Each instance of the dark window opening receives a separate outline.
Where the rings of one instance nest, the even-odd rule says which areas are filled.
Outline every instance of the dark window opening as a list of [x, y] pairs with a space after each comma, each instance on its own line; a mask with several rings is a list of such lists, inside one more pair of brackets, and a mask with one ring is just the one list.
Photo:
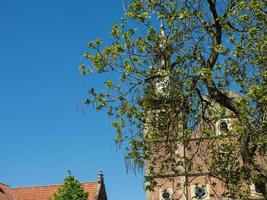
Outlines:
[[165, 200], [170, 200], [171, 195], [168, 191], [164, 190], [162, 194], [162, 198]]
[[256, 182], [255, 185], [255, 189], [257, 193], [263, 193], [261, 194], [266, 195], [267, 194], [266, 187], [265, 183], [263, 182]]
[[195, 194], [196, 198], [204, 198], [206, 194], [206, 191], [204, 187], [197, 186], [196, 188], [195, 186]]
[[221, 123], [220, 121], [219, 127], [220, 131], [224, 132], [228, 132], [229, 130], [228, 123], [224, 121], [222, 121]]

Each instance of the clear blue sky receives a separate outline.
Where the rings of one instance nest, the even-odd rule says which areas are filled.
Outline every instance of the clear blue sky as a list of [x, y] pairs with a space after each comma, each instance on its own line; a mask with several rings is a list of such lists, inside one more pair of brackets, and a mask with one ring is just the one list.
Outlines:
[[[13, 187], [54, 184], [61, 183], [66, 175], [69, 168], [80, 181], [95, 181], [99, 170], [103, 168], [108, 195], [110, 200], [138, 200], [145, 199], [145, 194], [143, 188], [143, 179], [141, 174], [136, 175], [132, 172], [126, 173], [125, 163], [121, 152], [116, 151], [116, 147], [113, 142], [114, 130], [110, 127], [111, 120], [103, 113], [96, 113], [89, 107], [83, 107], [82, 102], [86, 94], [86, 86], [89, 82], [79, 74], [78, 66], [86, 49], [87, 42], [92, 39], [101, 38], [108, 41], [110, 37], [109, 33], [113, 23], [119, 20], [123, 11], [122, 0], [1, 0], [0, 5], [0, 130], [0, 181]], [[93, 84], [99, 84], [96, 79]]]

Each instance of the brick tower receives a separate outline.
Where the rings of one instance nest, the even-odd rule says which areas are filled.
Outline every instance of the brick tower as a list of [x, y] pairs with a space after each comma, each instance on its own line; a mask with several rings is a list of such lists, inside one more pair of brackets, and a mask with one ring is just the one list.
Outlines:
[[[211, 102], [216, 109], [225, 114], [212, 118], [212, 125], [199, 121], [197, 128], [189, 138], [184, 139], [183, 134], [178, 141], [175, 132], [182, 131], [181, 124], [176, 124], [168, 126], [167, 132], [171, 132], [175, 135], [160, 133], [162, 136], [158, 137], [156, 142], [150, 134], [156, 126], [160, 126], [162, 116], [166, 115], [165, 122], [168, 118], [173, 118], [172, 114], [167, 112], [173, 108], [166, 107], [162, 107], [150, 110], [147, 113], [145, 131], [146, 138], [152, 143], [152, 153], [147, 161], [146, 174], [146, 178], [149, 183], [148, 188], [156, 182], [155, 186], [151, 188], [154, 190], [146, 192], [146, 200], [194, 200], [201, 199], [203, 200], [234, 199], [228, 192], [224, 182], [212, 176], [208, 167], [211, 163], [213, 153], [212, 148], [216, 148], [221, 145], [225, 141], [233, 143], [237, 142], [235, 134], [235, 125], [239, 122], [229, 110], [223, 110], [216, 104]], [[250, 193], [250, 199], [264, 199], [267, 190], [266, 185], [262, 186], [252, 184], [249, 191], [244, 191]], [[156, 93], [164, 99], [167, 95], [168, 90], [165, 88], [171, 80], [165, 76], [164, 78], [156, 82], [154, 88]], [[163, 39], [158, 48], [164, 47], [164, 39], [165, 35], [163, 25], [161, 25], [161, 35]], [[162, 105], [161, 99], [157, 99], [154, 105]], [[209, 136], [206, 131], [207, 125], [210, 131], [214, 134]], [[168, 161], [172, 159], [174, 165], [168, 166]], [[165, 65], [165, 61], [161, 60], [159, 65]], [[216, 113], [212, 110], [210, 110], [210, 116]], [[184, 118], [181, 114], [176, 117]], [[224, 163], [224, 157], [222, 156], [222, 163]], [[161, 69], [157, 72], [161, 73]], [[171, 150], [167, 150], [171, 146]], [[225, 170], [227, 172], [227, 166]]]

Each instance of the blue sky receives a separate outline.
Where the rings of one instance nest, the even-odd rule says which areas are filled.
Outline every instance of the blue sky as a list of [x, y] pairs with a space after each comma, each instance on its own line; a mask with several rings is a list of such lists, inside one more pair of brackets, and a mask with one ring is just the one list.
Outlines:
[[[89, 107], [83, 107], [82, 102], [86, 95], [88, 80], [80, 75], [78, 66], [82, 59], [82, 55], [86, 50], [87, 42], [98, 37], [108, 41], [110, 37], [110, 31], [114, 22], [119, 20], [122, 15], [123, 9], [122, 1], [106, 0], [12, 0], [5, 1], [1, 0], [0, 5], [0, 101], [0, 140], [1, 150], [0, 173], [0, 181], [14, 187], [38, 185], [45, 185], [61, 183], [66, 175], [69, 168], [80, 181], [95, 181], [101, 168], [104, 172], [107, 191], [110, 200], [126, 200], [138, 200], [145, 199], [142, 174], [135, 175], [131, 170], [127, 175], [122, 151], [116, 151], [116, 147], [113, 142], [114, 131], [111, 126], [111, 120], [103, 113], [94, 111]], [[93, 84], [100, 84], [99, 80], [93, 80]]]

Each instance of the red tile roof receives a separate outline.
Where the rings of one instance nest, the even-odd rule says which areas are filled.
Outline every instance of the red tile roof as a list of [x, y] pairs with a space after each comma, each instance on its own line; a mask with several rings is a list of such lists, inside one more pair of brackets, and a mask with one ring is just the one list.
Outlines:
[[[15, 193], [16, 200], [47, 200], [50, 198], [48, 197], [53, 197], [53, 194], [59, 189], [60, 185], [51, 185], [49, 186], [36, 186], [32, 187], [16, 188], [13, 189], [14, 195]], [[82, 187], [83, 186], [85, 191], [88, 192], [88, 200], [95, 200], [97, 195], [98, 182], [90, 182], [92, 183], [87, 182], [88, 183], [82, 183]], [[2, 200], [1, 197], [0, 200]]]
[[[54, 193], [59, 189], [61, 185], [36, 186], [30, 187], [15, 188], [11, 188], [7, 185], [3, 184], [0, 183], [0, 200], [49, 200], [50, 196], [52, 198]], [[108, 200], [105, 188], [104, 180], [102, 171], [100, 171], [98, 179], [96, 182], [89, 182], [81, 183], [85, 191], [88, 192], [88, 200]]]

